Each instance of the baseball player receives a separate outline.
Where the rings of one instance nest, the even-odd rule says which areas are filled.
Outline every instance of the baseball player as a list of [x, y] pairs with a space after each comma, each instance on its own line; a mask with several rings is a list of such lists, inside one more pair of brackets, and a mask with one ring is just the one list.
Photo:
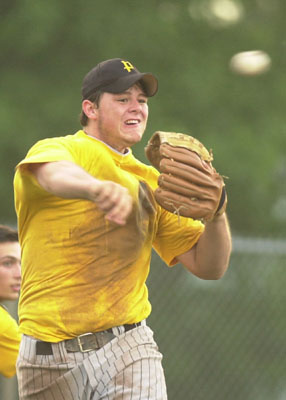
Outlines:
[[20, 335], [17, 322], [11, 317], [6, 308], [1, 302], [6, 301], [17, 300], [19, 295], [21, 278], [20, 261], [20, 246], [18, 240], [18, 233], [14, 229], [4, 225], [0, 225], [0, 373], [6, 377], [12, 377], [16, 372], [16, 361], [18, 354], [21, 335]]
[[151, 311], [146, 284], [150, 266], [152, 247], [170, 267], [181, 262], [192, 273], [204, 279], [218, 279], [224, 274], [228, 266], [231, 249], [231, 238], [225, 212], [215, 214], [211, 221], [205, 222], [185, 217], [178, 219], [178, 215], [164, 209], [154, 198], [159, 172], [152, 166], [143, 164], [133, 156], [131, 147], [142, 139], [148, 119], [148, 99], [156, 94], [158, 86], [157, 78], [151, 73], [141, 73], [130, 61], [117, 58], [100, 62], [83, 78], [82, 91], [81, 129], [74, 134], [41, 140], [34, 145], [17, 167], [14, 180], [15, 200], [22, 254], [22, 285], [19, 307], [20, 330], [23, 334], [17, 366], [20, 400], [123, 399], [143, 399], [160, 400], [167, 399], [166, 385], [161, 362], [162, 356], [153, 337], [153, 333], [146, 321]]

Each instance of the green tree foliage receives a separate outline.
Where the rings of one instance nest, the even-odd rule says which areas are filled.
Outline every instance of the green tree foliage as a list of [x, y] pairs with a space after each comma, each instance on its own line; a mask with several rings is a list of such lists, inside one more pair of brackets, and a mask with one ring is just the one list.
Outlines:
[[[78, 117], [81, 105], [80, 88], [84, 74], [98, 62], [108, 58], [121, 57], [128, 59], [143, 71], [151, 71], [159, 77], [159, 92], [150, 102], [150, 118], [146, 136], [133, 152], [145, 163], [144, 146], [154, 130], [171, 130], [189, 133], [201, 139], [208, 148], [212, 148], [215, 159], [214, 164], [218, 171], [230, 178], [226, 181], [229, 200], [228, 214], [234, 232], [263, 235], [284, 235], [286, 223], [286, 165], [285, 148], [286, 143], [284, 110], [285, 98], [285, 23], [284, 18], [286, 5], [283, 0], [231, 0], [243, 10], [242, 18], [234, 24], [217, 24], [207, 12], [216, 0], [170, 1], [148, 0], [142, 2], [131, 0], [82, 1], [2, 0], [0, 12], [1, 80], [0, 105], [1, 126], [0, 137], [0, 196], [2, 222], [15, 222], [12, 184], [15, 165], [22, 159], [31, 145], [39, 139], [71, 133], [80, 128]], [[261, 49], [272, 57], [272, 68], [267, 74], [253, 77], [243, 77], [232, 73], [228, 66], [231, 56], [239, 51]]]

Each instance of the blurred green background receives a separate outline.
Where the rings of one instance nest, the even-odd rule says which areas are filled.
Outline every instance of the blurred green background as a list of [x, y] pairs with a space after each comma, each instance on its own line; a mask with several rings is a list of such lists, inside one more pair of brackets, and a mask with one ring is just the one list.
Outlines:
[[[286, 5], [285, 0], [185, 0], [173, 1], [151, 0], [140, 1], [134, 0], [77, 1], [73, 0], [0, 0], [1, 83], [0, 96], [0, 222], [16, 225], [13, 201], [13, 170], [33, 143], [42, 138], [70, 134], [81, 128], [78, 119], [81, 106], [80, 90], [83, 77], [96, 63], [109, 58], [121, 57], [130, 61], [143, 72], [153, 72], [159, 79], [159, 93], [149, 100], [149, 122], [143, 141], [133, 149], [136, 156], [145, 163], [144, 147], [154, 130], [175, 131], [192, 134], [213, 150], [215, 168], [225, 176], [229, 201], [228, 214], [234, 238], [234, 250], [229, 271], [221, 281], [211, 283], [197, 280], [180, 267], [169, 271], [154, 254], [149, 282], [150, 294], [154, 309], [150, 319], [163, 352], [170, 399], [285, 400], [286, 342], [285, 298], [286, 174], [286, 118], [284, 108], [286, 101], [286, 31], [285, 27]], [[234, 53], [257, 49], [265, 51], [272, 59], [271, 69], [265, 74], [249, 77], [233, 73], [228, 66]], [[16, 395], [10, 392], [0, 400], [14, 400]], [[0, 393], [8, 386], [0, 381]], [[15, 305], [10, 308], [15, 314]]]

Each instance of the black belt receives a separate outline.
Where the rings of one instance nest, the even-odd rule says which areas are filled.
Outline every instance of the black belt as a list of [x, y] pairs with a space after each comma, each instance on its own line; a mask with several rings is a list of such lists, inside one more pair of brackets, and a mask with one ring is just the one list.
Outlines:
[[[68, 339], [63, 341], [67, 352], [86, 352], [94, 350], [97, 350], [116, 337], [113, 333], [113, 329], [111, 328], [104, 331], [93, 333], [86, 333], [72, 339]], [[36, 344], [36, 355], [51, 355], [53, 354], [51, 342], [37, 341]], [[128, 324], [123, 325], [125, 333], [126, 332], [141, 325], [141, 321], [140, 323]]]

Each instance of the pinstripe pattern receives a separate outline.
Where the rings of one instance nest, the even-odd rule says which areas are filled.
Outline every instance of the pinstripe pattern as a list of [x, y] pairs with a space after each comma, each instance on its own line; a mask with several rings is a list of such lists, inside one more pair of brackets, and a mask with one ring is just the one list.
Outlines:
[[122, 334], [122, 327], [112, 329], [117, 337], [97, 351], [93, 351], [86, 353], [67, 353], [63, 342], [53, 344], [53, 355], [45, 356], [35, 354], [36, 339], [27, 336], [23, 336], [17, 363], [17, 370], [20, 400], [132, 400], [167, 400], [165, 380], [161, 362], [162, 357], [153, 338], [153, 332], [148, 326], [144, 325]]

